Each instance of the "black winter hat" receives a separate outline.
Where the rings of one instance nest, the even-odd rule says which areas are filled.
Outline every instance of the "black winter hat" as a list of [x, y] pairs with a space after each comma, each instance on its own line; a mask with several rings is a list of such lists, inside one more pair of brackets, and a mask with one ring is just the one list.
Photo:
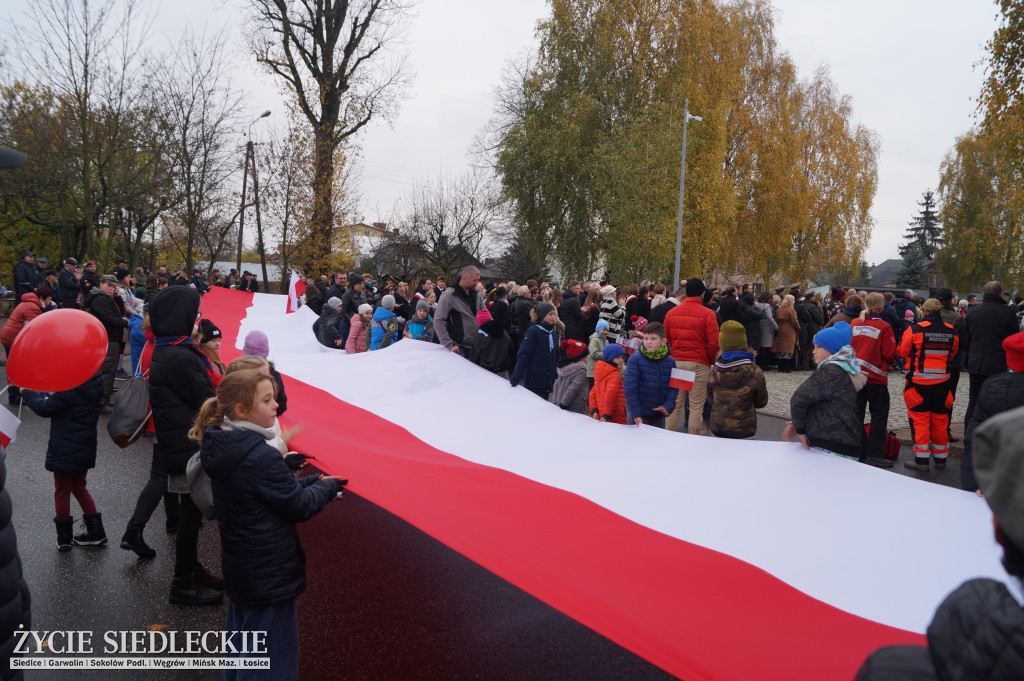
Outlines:
[[200, 342], [202, 344], [222, 337], [221, 330], [209, 319], [204, 318], [199, 321], [199, 330], [201, 335]]

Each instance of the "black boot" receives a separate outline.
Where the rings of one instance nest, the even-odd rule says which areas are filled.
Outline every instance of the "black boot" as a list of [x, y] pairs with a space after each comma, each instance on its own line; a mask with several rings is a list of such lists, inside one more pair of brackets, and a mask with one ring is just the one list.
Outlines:
[[72, 536], [73, 532], [73, 518], [62, 520], [55, 518], [54, 520], [57, 531], [57, 547], [59, 551], [68, 551], [71, 549], [73, 540]]
[[142, 530], [134, 530], [130, 529], [125, 532], [122, 538], [120, 545], [122, 549], [133, 551], [141, 558], [154, 558], [156, 555], [156, 551], [147, 545], [144, 540], [142, 534]]
[[195, 573], [173, 578], [168, 601], [172, 604], [185, 605], [212, 605], [219, 604], [223, 597], [222, 592], [201, 584]]
[[223, 578], [214, 574], [209, 572], [202, 564], [197, 562], [195, 570], [195, 576], [198, 583], [204, 586], [212, 588], [222, 592], [225, 588]]
[[103, 527], [101, 513], [88, 514], [83, 517], [86, 533], [74, 535], [74, 543], [78, 545], [93, 546], [103, 546], [107, 544], [108, 540]]

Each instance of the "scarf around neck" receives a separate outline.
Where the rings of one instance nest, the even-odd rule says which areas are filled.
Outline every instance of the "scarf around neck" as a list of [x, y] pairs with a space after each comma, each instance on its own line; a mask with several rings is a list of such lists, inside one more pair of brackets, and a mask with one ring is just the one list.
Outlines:
[[184, 345], [194, 345], [194, 339], [190, 336], [154, 336], [154, 346]]
[[845, 345], [840, 350], [823, 361], [817, 368], [819, 369], [829, 364], [836, 364], [849, 374], [854, 376], [860, 374], [860, 366], [854, 350], [851, 345]]
[[654, 361], [659, 361], [665, 358], [668, 354], [669, 350], [669, 346], [666, 344], [651, 352], [647, 351], [642, 345], [640, 351], [643, 356]]

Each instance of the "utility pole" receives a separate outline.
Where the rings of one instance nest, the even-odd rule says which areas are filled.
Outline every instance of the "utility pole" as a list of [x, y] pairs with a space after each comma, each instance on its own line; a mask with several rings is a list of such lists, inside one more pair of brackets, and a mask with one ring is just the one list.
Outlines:
[[[256, 119], [249, 123], [243, 172], [243, 182], [239, 220], [238, 244], [237, 251], [236, 273], [239, 278], [242, 274], [242, 259], [244, 224], [244, 217], [246, 204], [247, 184], [248, 175], [251, 163], [255, 185], [256, 178], [254, 152], [254, 146], [251, 135], [251, 127], [261, 119], [267, 117], [271, 114], [271, 110], [266, 110]], [[266, 270], [264, 265], [264, 281], [266, 286]], [[259, 215], [257, 201], [257, 216]]]
[[689, 115], [688, 106], [688, 97], [684, 101], [684, 116], [680, 183], [677, 225], [677, 231], [673, 286], [673, 291], [680, 286], [680, 279], [681, 243], [683, 215], [687, 138], [687, 129], [689, 120], [693, 120], [698, 122], [703, 121], [701, 117]]

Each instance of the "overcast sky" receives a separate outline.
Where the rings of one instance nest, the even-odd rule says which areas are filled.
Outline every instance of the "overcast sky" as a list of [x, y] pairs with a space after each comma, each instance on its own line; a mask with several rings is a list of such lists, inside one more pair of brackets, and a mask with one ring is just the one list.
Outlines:
[[[924, 189], [936, 188], [939, 163], [958, 135], [970, 128], [981, 81], [984, 44], [996, 27], [996, 8], [992, 0], [862, 0], [856, 3], [827, 0], [774, 0], [779, 47], [790, 53], [802, 75], [810, 75], [820, 64], [828, 64], [840, 91], [853, 97], [854, 118], [880, 135], [879, 185], [872, 213], [876, 222], [867, 257], [870, 264], [897, 256], [896, 247]], [[535, 47], [534, 27], [548, 11], [543, 0], [421, 0], [411, 20], [407, 50], [417, 78], [393, 125], [375, 123], [362, 135], [359, 187], [363, 205], [359, 217], [369, 222], [388, 216], [394, 203], [416, 184], [447, 172], [458, 172], [467, 165], [467, 148], [491, 115], [494, 91], [507, 60]], [[159, 3], [156, 37], [177, 35], [188, 22], [214, 30], [224, 25], [233, 29], [241, 15], [238, 2], [225, 4], [208, 0], [181, 0]], [[236, 85], [247, 91], [253, 118], [267, 107], [280, 116], [280, 100], [275, 85], [254, 74], [255, 68], [238, 45]], [[31, 0], [7, 0], [0, 14], [20, 21]]]

